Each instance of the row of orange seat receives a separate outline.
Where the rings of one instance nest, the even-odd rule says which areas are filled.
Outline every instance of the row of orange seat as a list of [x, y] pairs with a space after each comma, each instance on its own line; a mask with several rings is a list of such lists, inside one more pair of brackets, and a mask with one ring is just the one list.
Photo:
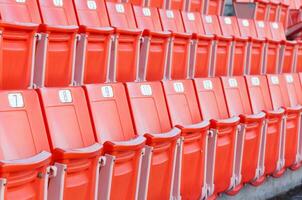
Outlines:
[[268, 176], [280, 177], [287, 168], [298, 169], [302, 163], [301, 120], [302, 104], [301, 75], [302, 49], [300, 42], [287, 41], [281, 23], [241, 19], [174, 10], [143, 7], [126, 3], [105, 2], [101, 0], [75, 0], [71, 1], [55, 0], [0, 0], [1, 28], [2, 32], [1, 43], [0, 128], [0, 199], [179, 199], [215, 198], [224, 191], [233, 196], [246, 184], [261, 185]]

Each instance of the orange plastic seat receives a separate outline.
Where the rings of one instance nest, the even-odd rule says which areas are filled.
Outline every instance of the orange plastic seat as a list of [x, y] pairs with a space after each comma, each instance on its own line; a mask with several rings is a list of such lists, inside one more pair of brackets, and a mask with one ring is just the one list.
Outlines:
[[[81, 36], [79, 43], [77, 47], [77, 52], [75, 74], [75, 81], [80, 84], [99, 83], [106, 82], [109, 78], [108, 69], [110, 64], [111, 52], [111, 42], [113, 38], [113, 34], [114, 30], [110, 26], [105, 4], [103, 0], [97, 1], [73, 0], [79, 26], [79, 32]], [[85, 70], [82, 73], [81, 70]]]
[[211, 76], [220, 76], [227, 75], [228, 73], [228, 69], [230, 68], [231, 58], [231, 49], [233, 38], [228, 36], [228, 37], [224, 36], [222, 33], [219, 23], [218, 17], [214, 15], [203, 15], [205, 16], [201, 16], [204, 28], [206, 35], [214, 35], [216, 44], [215, 42], [213, 53], [214, 51], [213, 59], [213, 63], [211, 69], [211, 73], [210, 71]]
[[272, 73], [273, 74], [278, 72], [280, 49], [281, 48], [280, 41], [273, 38], [270, 28], [270, 26], [269, 22], [259, 21], [255, 21], [256, 30], [257, 32], [258, 38], [265, 39], [266, 39], [266, 50], [262, 72], [264, 74], [268, 73]]
[[182, 161], [181, 170], [181, 185], [180, 192], [182, 199], [197, 199], [206, 196], [206, 185], [205, 181], [206, 163], [206, 157], [207, 153], [206, 144], [208, 138], [209, 126], [209, 121], [202, 121], [200, 112], [194, 87], [192, 80], [169, 80], [167, 81], [163, 81], [163, 85], [167, 102], [167, 106], [170, 114], [172, 125], [181, 129], [181, 136], [183, 139]]
[[265, 39], [258, 38], [256, 30], [254, 21], [253, 20], [243, 19], [237, 18], [239, 30], [240, 30], [241, 37], [248, 37], [249, 39], [249, 44], [247, 52], [247, 56], [246, 69], [245, 73], [248, 74], [261, 74], [261, 71], [263, 67], [263, 63], [265, 46]]
[[[109, 84], [90, 84], [84, 86], [87, 95], [88, 103], [90, 108], [92, 119], [96, 133], [97, 142], [104, 144], [103, 150], [104, 154], [115, 162], [109, 163], [109, 159], [107, 159], [106, 165], [112, 166], [112, 173], [107, 175], [112, 176], [111, 181], [110, 199], [143, 199], [143, 196], [139, 196], [139, 185], [141, 189], [140, 178], [146, 178], [144, 177], [140, 177], [140, 172], [146, 169], [141, 169], [141, 165], [144, 145], [145, 141], [144, 137], [140, 136], [136, 136], [133, 125], [125, 89], [122, 83], [113, 83]], [[127, 188], [122, 186], [127, 185]]]
[[147, 195], [147, 199], [169, 199], [173, 197], [180, 198], [177, 190], [178, 184], [174, 185], [174, 180], [179, 178], [178, 170], [175, 170], [175, 166], [179, 166], [176, 161], [180, 161], [179, 148], [179, 140], [180, 130], [176, 128], [170, 129], [172, 128], [167, 108], [161, 83], [159, 82], [130, 82], [126, 84], [130, 106], [132, 111], [133, 120], [136, 131], [138, 135], [144, 135], [146, 138], [146, 151], [150, 157], [150, 170], [149, 175], [142, 175], [148, 182]]
[[109, 79], [120, 82], [134, 81], [137, 76], [139, 63], [140, 41], [141, 31], [136, 28], [135, 18], [132, 9], [131, 4], [127, 3], [120, 3], [106, 2], [109, 19], [111, 26], [115, 28], [115, 37], [114, 44], [115, 54], [111, 69], [115, 69], [114, 77]]
[[[38, 67], [35, 71], [35, 73], [42, 73], [44, 74], [35, 75], [39, 80], [34, 81], [40, 86], [43, 81], [44, 86], [63, 86], [72, 84], [70, 81], [73, 76], [75, 62], [76, 44], [77, 39], [76, 37], [78, 29], [77, 20], [72, 1], [62, 3], [62, 1], [42, 0], [37, 0], [41, 14], [42, 23], [38, 30], [44, 34], [44, 40], [39, 43], [42, 44], [38, 47], [39, 59]], [[45, 56], [42, 48], [46, 48]]]
[[262, 20], [260, 21], [267, 20], [268, 20], [269, 10], [269, 1], [267, 0], [256, 0], [254, 1], [256, 5], [255, 13], [255, 17], [253, 17], [257, 20]]
[[286, 28], [287, 28], [288, 24], [289, 16], [289, 5], [290, 0], [281, 0], [280, 3], [281, 1], [279, 9], [279, 19], [278, 21], [283, 24], [283, 27]]
[[219, 19], [220, 25], [222, 32], [223, 36], [228, 37], [232, 37], [234, 38], [233, 47], [233, 53], [231, 57], [231, 62], [229, 70], [228, 68], [228, 73], [224, 75], [244, 75], [244, 74], [246, 70], [247, 57], [248, 37], [241, 37], [236, 17], [224, 17], [220, 16]]
[[198, 13], [204, 14], [205, 11], [204, 8], [206, 0], [189, 0], [188, 2], [188, 6], [187, 10], [191, 12], [200, 12]]
[[209, 76], [212, 64], [213, 58], [213, 54], [212, 56], [214, 41], [214, 35], [207, 35], [204, 30], [200, 13], [196, 12], [186, 12], [182, 11], [182, 17], [186, 33], [192, 34], [193, 43], [191, 47], [190, 71], [189, 74], [190, 77], [205, 77]]
[[140, 56], [140, 69], [144, 69], [144, 72], [139, 72], [144, 74], [144, 77], [142, 77], [144, 80], [151, 81], [161, 80], [164, 75], [166, 66], [168, 61], [169, 53], [169, 42], [171, 35], [171, 33], [167, 31], [163, 31], [162, 28], [158, 11], [156, 8], [150, 8], [137, 6], [133, 6], [133, 10], [136, 18], [137, 26], [139, 29], [143, 29], [143, 41]]
[[294, 169], [300, 168], [299, 149], [299, 140], [301, 121], [301, 113], [302, 109], [301, 105], [296, 105], [291, 103], [286, 82], [289, 81], [293, 81], [293, 76], [289, 79], [281, 75], [267, 75], [268, 83], [270, 91], [271, 97], [273, 99], [272, 104], [274, 109], [284, 108], [286, 113], [286, 126], [284, 136], [284, 155], [285, 163], [284, 167]]
[[[50, 145], [53, 156], [53, 161], [65, 169], [63, 172], [63, 179], [50, 182], [50, 187], [54, 187], [56, 192], [60, 191], [64, 199], [93, 199], [96, 197], [98, 189], [98, 178], [100, 163], [101, 147], [102, 146], [96, 143], [93, 129], [90, 118], [84, 91], [81, 87], [74, 87], [58, 88], [55, 87], [51, 88], [42, 88], [38, 89], [43, 108], [43, 112], [47, 130]], [[57, 199], [59, 198], [54, 191], [49, 191], [52, 196], [52, 199]]]
[[169, 4], [166, 8], [168, 9], [179, 10], [187, 10], [188, 2], [185, 0], [169, 0], [168, 3], [169, 1], [168, 5]]
[[20, 199], [28, 199], [39, 200], [45, 198], [47, 193], [47, 187], [50, 170], [49, 165], [51, 161], [51, 156], [44, 123], [38, 96], [34, 90], [29, 90], [7, 91], [1, 90], [0, 95], [0, 107], [1, 113], [0, 117], [1, 121], [0, 124], [1, 129], [0, 136], [0, 187], [1, 199], [9, 200]]
[[270, 27], [273, 39], [281, 42], [281, 51], [280, 55], [281, 59], [280, 65], [278, 69], [278, 72], [281, 73], [288, 73], [293, 72], [295, 68], [294, 63], [295, 65], [296, 49], [297, 42], [287, 40], [285, 35], [285, 31], [282, 24], [280, 23], [275, 22], [271, 22], [270, 25]]
[[164, 31], [170, 31], [172, 36], [171, 43], [171, 50], [170, 48], [171, 53], [169, 58], [167, 70], [168, 78], [177, 79], [185, 79], [188, 77], [189, 73], [190, 49], [190, 44], [192, 35], [184, 32], [185, 31], [180, 12], [176, 10], [171, 10], [159, 9], [159, 13], [161, 20], [162, 26]]
[[[266, 113], [266, 123], [267, 129], [263, 139], [262, 147], [261, 151], [265, 154], [264, 167], [266, 175], [272, 175], [276, 177], [281, 176], [284, 172], [283, 168], [284, 162], [284, 154], [280, 154], [281, 150], [283, 151], [283, 138], [282, 138], [284, 130], [283, 125], [284, 127], [284, 110], [282, 109], [274, 110], [272, 104], [268, 85], [267, 80], [265, 76], [257, 75], [251, 76], [246, 76], [247, 87], [251, 103], [253, 114], [263, 111]], [[253, 184], [258, 185], [257, 182]], [[263, 178], [265, 179], [265, 175]]]
[[223, 15], [224, 7], [225, 0], [206, 0], [205, 5], [205, 14], [208, 15]]
[[212, 130], [208, 140], [207, 169], [206, 176], [208, 197], [214, 197], [218, 194], [232, 189], [235, 184], [235, 157], [236, 154], [235, 149], [237, 139], [239, 120], [237, 116], [230, 118], [229, 117], [220, 78], [196, 78], [194, 80], [202, 116], [204, 120], [210, 120], [210, 127]]
[[270, 0], [269, 3], [269, 12], [268, 21], [274, 22], [278, 20], [278, 13], [280, 5], [281, 4], [280, 0]]
[[39, 9], [35, 0], [29, 0], [19, 4], [17, 1], [0, 0], [0, 11], [1, 17], [0, 28], [2, 32], [1, 42], [1, 59], [0, 68], [1, 66], [0, 85], [0, 89], [25, 89], [32, 86], [32, 82], [33, 76], [32, 71], [34, 68], [36, 47], [36, 43], [38, 40], [37, 30], [41, 20], [39, 12]]
[[241, 125], [241, 134], [238, 134], [237, 138], [235, 167], [237, 179], [236, 182], [236, 188], [234, 188], [231, 194], [236, 194], [242, 188], [244, 183], [255, 182], [263, 182], [263, 177], [264, 170], [261, 164], [263, 156], [261, 150], [262, 141], [265, 133], [265, 126], [264, 122], [265, 118], [265, 112], [260, 112], [253, 115], [250, 102], [244, 77], [242, 76], [237, 76], [233, 77], [222, 77], [222, 82], [227, 105], [229, 113], [229, 116], [239, 116]]

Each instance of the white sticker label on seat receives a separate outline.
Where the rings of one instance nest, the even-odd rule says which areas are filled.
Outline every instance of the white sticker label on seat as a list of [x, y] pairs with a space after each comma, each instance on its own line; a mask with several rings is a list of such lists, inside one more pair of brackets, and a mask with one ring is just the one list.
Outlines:
[[25, 3], [27, 1], [25, 0], [16, 0], [17, 3]]
[[151, 16], [151, 12], [150, 9], [145, 7], [145, 8], [142, 9], [143, 15], [146, 16]]
[[255, 86], [259, 86], [260, 85], [260, 81], [258, 77], [252, 77], [251, 80], [252, 85]]
[[212, 17], [210, 16], [205, 16], [205, 19], [206, 23], [211, 24], [213, 23]]
[[260, 28], [264, 28], [265, 26], [263, 21], [258, 21], [258, 23], [257, 21], [258, 25]]
[[8, 99], [10, 107], [16, 108], [20, 108], [24, 107], [24, 103], [22, 94], [20, 93], [12, 93], [8, 94]]
[[232, 21], [230, 17], [225, 17], [224, 20], [225, 24], [230, 25], [232, 24]]
[[174, 14], [172, 10], [167, 10], [166, 13], [167, 18], [172, 18], [173, 19], [174, 18]]
[[174, 88], [175, 92], [179, 93], [183, 93], [184, 91], [184, 86], [182, 82], [177, 82], [175, 83], [174, 84]]
[[187, 15], [188, 20], [191, 21], [195, 21], [195, 17], [194, 13], [188, 12]]
[[59, 98], [62, 104], [63, 103], [70, 103], [72, 102], [72, 98], [71, 91], [69, 90], [60, 90], [59, 93]]
[[122, 4], [116, 4], [116, 6], [115, 7], [117, 12], [120, 13], [124, 13], [125, 12], [124, 5]]
[[62, 7], [63, 5], [63, 0], [53, 0], [54, 5], [58, 7]]
[[88, 0], [87, 3], [88, 8], [91, 10], [96, 10], [97, 8], [96, 2], [93, 0]]
[[230, 87], [238, 87], [238, 84], [236, 79], [232, 78], [231, 77], [228, 81]]
[[274, 29], [279, 29], [279, 27], [278, 23], [274, 22], [273, 21], [272, 26]]
[[279, 80], [278, 76], [271, 76], [271, 80], [272, 84], [277, 85], [279, 84]]
[[286, 79], [287, 83], [293, 83], [293, 79], [292, 75], [288, 75], [290, 74], [286, 75]]
[[113, 90], [111, 86], [104, 86], [101, 88], [102, 94], [102, 96], [106, 98], [112, 98], [113, 96]]
[[208, 90], [212, 90], [213, 89], [213, 85], [211, 80], [205, 80], [204, 79], [203, 84], [204, 89]]
[[152, 94], [152, 89], [150, 85], [141, 85], [141, 87], [140, 87], [142, 95], [147, 96], [151, 96]]
[[245, 27], [249, 27], [249, 21], [245, 19], [243, 20], [242, 21], [242, 25]]

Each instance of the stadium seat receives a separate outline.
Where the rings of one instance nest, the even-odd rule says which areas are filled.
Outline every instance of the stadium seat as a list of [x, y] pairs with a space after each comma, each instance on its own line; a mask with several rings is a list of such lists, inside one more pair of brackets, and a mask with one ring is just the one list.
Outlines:
[[192, 12], [198, 12], [202, 14], [206, 13], [205, 12], [204, 8], [206, 0], [188, 0], [188, 6], [187, 11]]
[[49, 165], [51, 161], [51, 157], [50, 150], [44, 123], [38, 96], [34, 90], [11, 90], [9, 91], [1, 90], [0, 95], [0, 107], [1, 113], [0, 118], [1, 120], [0, 125], [1, 129], [0, 136], [0, 195], [0, 199], [6, 200], [15, 199], [30, 199], [37, 200], [46, 198], [49, 174], [51, 171]]
[[278, 18], [278, 14], [280, 3], [281, 3], [280, 0], [269, 0], [269, 10], [268, 21], [275, 22], [276, 22]]
[[[73, 77], [74, 69], [78, 27], [77, 24], [77, 20], [72, 1], [65, 2], [61, 1], [43, 0], [37, 0], [41, 14], [42, 23], [39, 30], [43, 35], [43, 40], [39, 44], [37, 51], [39, 54], [39, 62], [35, 71], [35, 82], [39, 87], [43, 82], [45, 86], [63, 86], [73, 84], [69, 82]], [[43, 48], [47, 48], [46, 52], [43, 52]]]
[[267, 20], [268, 20], [269, 14], [269, 0], [256, 0], [254, 1], [256, 6], [255, 11], [255, 19], [258, 20], [262, 21]]
[[228, 37], [233, 37], [234, 39], [232, 46], [232, 54], [230, 64], [226, 75], [233, 75], [235, 76], [240, 75], [244, 75], [245, 71], [246, 71], [247, 55], [248, 41], [248, 37], [241, 37], [241, 36], [236, 18], [237, 17], [225, 17], [219, 16], [219, 21], [223, 36]]
[[248, 37], [249, 39], [249, 43], [247, 52], [247, 56], [246, 69], [245, 74], [261, 74], [261, 69], [263, 68], [263, 64], [265, 45], [265, 39], [258, 38], [254, 22], [253, 20], [243, 19], [237, 18], [238, 24], [239, 29], [241, 34], [241, 37]]
[[[1, 42], [2, 42], [1, 46], [1, 68], [4, 67], [1, 71], [0, 80], [0, 89], [26, 89], [29, 85], [31, 88], [33, 76], [32, 71], [34, 69], [35, 55], [35, 47], [39, 37], [37, 33], [38, 27], [41, 21], [38, 7], [35, 0], [29, 0], [19, 4], [18, 1], [14, 1], [0, 0], [0, 9], [1, 19], [0, 28], [2, 33]], [[31, 12], [31, 15], [27, 14]]]
[[283, 27], [286, 28], [287, 28], [289, 15], [289, 4], [290, 0], [281, 0], [280, 2], [279, 13], [279, 17], [278, 21], [283, 24]]
[[[50, 145], [53, 156], [53, 161], [60, 165], [62, 177], [56, 177], [50, 184], [49, 194], [52, 195], [50, 199], [60, 199], [59, 195], [63, 195], [63, 199], [92, 199], [96, 198], [98, 188], [99, 170], [101, 162], [101, 146], [96, 142], [93, 128], [91, 122], [84, 91], [81, 87], [67, 87], [61, 88], [54, 87], [50, 88], [42, 88], [38, 89], [43, 109], [43, 113], [44, 117]], [[106, 182], [100, 185], [100, 187], [105, 187]]]
[[225, 0], [205, 0], [204, 7], [205, 5], [205, 14], [208, 15], [223, 15], [225, 3]]
[[[283, 168], [284, 164], [284, 154], [280, 152], [282, 152], [284, 148], [282, 144], [283, 142], [284, 122], [284, 109], [280, 108], [276, 110], [273, 109], [272, 102], [266, 77], [263, 75], [254, 75], [250, 76], [245, 76], [252, 109], [252, 112], [255, 114], [264, 111], [266, 114], [266, 122], [267, 130], [265, 136], [262, 141], [261, 147], [261, 154], [264, 154], [264, 163], [261, 164], [262, 170], [266, 175], [272, 175], [276, 177], [281, 176], [284, 172]], [[260, 185], [261, 181], [259, 183], [255, 182], [254, 185]], [[265, 179], [264, 175], [261, 179]]]
[[213, 62], [210, 73], [211, 76], [220, 76], [227, 75], [230, 64], [231, 58], [231, 46], [233, 39], [232, 37], [226, 37], [222, 35], [222, 32], [220, 28], [218, 17], [213, 15], [202, 15], [202, 20], [204, 27], [206, 35], [214, 35], [215, 37], [215, 43], [213, 51], [214, 53], [213, 58]]
[[297, 42], [295, 41], [291, 41], [287, 40], [285, 35], [285, 31], [282, 24], [280, 23], [274, 22], [270, 22], [270, 27], [273, 39], [277, 41], [280, 41], [281, 46], [280, 55], [279, 53], [280, 58], [279, 58], [281, 62], [279, 63], [278, 72], [281, 73], [288, 73], [292, 72], [295, 68], [294, 63], [295, 65], [296, 52], [296, 48]]
[[[110, 27], [109, 21], [104, 1], [100, 0], [97, 1], [73, 0], [76, 11], [77, 18], [79, 27], [79, 33], [81, 36], [80, 40], [77, 46], [77, 51], [75, 71], [75, 80], [78, 84], [82, 84], [99, 83], [106, 82], [109, 78], [108, 70], [110, 63], [111, 53], [111, 49], [114, 29]], [[81, 73], [82, 68], [85, 72]]]
[[[103, 144], [103, 152], [108, 158], [106, 164], [114, 169], [110, 172], [111, 178], [110, 195], [110, 199], [145, 199], [141, 196], [138, 196], [139, 188], [143, 189], [142, 181], [140, 184], [140, 172], [146, 169], [141, 169], [141, 166], [143, 151], [145, 140], [143, 136], [136, 136], [133, 125], [129, 108], [125, 89], [123, 83], [110, 83], [106, 84], [90, 84], [84, 86], [86, 93], [96, 134], [97, 141]], [[127, 185], [127, 188], [122, 186]]]
[[141, 33], [142, 31], [136, 28], [136, 24], [134, 15], [132, 9], [131, 4], [127, 3], [120, 3], [106, 2], [107, 9], [110, 23], [112, 27], [115, 27], [115, 31], [114, 50], [114, 59], [112, 62], [113, 67], [109, 67], [112, 69], [115, 69], [115, 73], [111, 73], [116, 76], [109, 79], [112, 81], [125, 82], [130, 81], [134, 81], [137, 76], [139, 63], [140, 43]]
[[234, 169], [236, 153], [235, 149], [238, 133], [239, 117], [235, 117], [229, 118], [227, 107], [225, 101], [220, 78], [195, 78], [194, 81], [202, 116], [204, 120], [210, 120], [210, 125], [211, 131], [208, 142], [207, 167], [206, 177], [207, 189], [207, 196], [211, 198], [222, 192], [233, 189], [235, 182], [235, 167]]
[[206, 170], [206, 160], [207, 152], [206, 145], [208, 137], [209, 127], [209, 121], [202, 121], [200, 112], [194, 87], [192, 80], [169, 80], [163, 81], [163, 85], [167, 102], [167, 106], [170, 114], [172, 125], [181, 129], [181, 136], [183, 140], [181, 181], [181, 186], [180, 193], [182, 199], [195, 199], [204, 198], [206, 194], [205, 174]]
[[188, 3], [187, 0], [169, 0], [168, 2], [168, 6], [166, 7], [167, 9], [178, 10], [187, 10]]
[[263, 66], [262, 73], [269, 73], [273, 74], [278, 72], [278, 69], [280, 58], [279, 59], [281, 45], [279, 40], [275, 40], [272, 35], [269, 22], [259, 21], [255, 21], [256, 29], [258, 37], [262, 39], [266, 39], [266, 45], [265, 58]]
[[253, 114], [250, 102], [244, 77], [242, 76], [237, 76], [233, 77], [221, 77], [228, 110], [230, 116], [240, 116], [240, 122], [241, 130], [237, 136], [236, 155], [235, 168], [236, 178], [236, 187], [232, 193], [232, 194], [236, 194], [243, 185], [243, 184], [251, 182], [256, 182], [260, 183], [263, 175], [263, 171], [261, 171], [261, 158], [263, 158], [263, 155], [261, 155], [261, 146], [264, 134], [265, 134], [265, 113], [263, 112]]
[[147, 7], [133, 6], [133, 9], [137, 24], [137, 28], [145, 30], [143, 32], [143, 39], [141, 51], [140, 56], [140, 70], [145, 70], [145, 72], [139, 72], [139, 74], [144, 74], [143, 80], [152, 81], [161, 80], [164, 75], [169, 55], [169, 45], [170, 41], [171, 33], [167, 31], [163, 31], [162, 28], [160, 18], [157, 9], [153, 7], [149, 8]]
[[298, 151], [299, 143], [298, 141], [300, 133], [299, 132], [302, 107], [297, 105], [292, 106], [290, 102], [290, 98], [287, 90], [285, 77], [281, 75], [267, 75], [268, 83], [272, 100], [273, 109], [277, 109], [283, 107], [286, 113], [286, 124], [284, 140], [284, 153], [285, 163], [284, 167], [293, 169], [297, 169], [299, 166], [299, 158]]
[[[150, 170], [149, 174], [142, 174], [148, 181], [147, 199], [162, 199], [179, 198], [179, 185], [178, 181], [173, 181], [179, 179], [179, 170], [181, 155], [181, 144], [179, 140], [180, 132], [179, 128], [172, 128], [165, 100], [163, 89], [160, 82], [128, 82], [126, 85], [128, 96], [133, 118], [135, 129], [138, 135], [144, 135], [146, 138], [146, 150], [150, 158]], [[144, 163], [142, 167], [144, 169]]]
[[200, 13], [196, 12], [183, 12], [181, 13], [185, 29], [186, 32], [192, 34], [193, 41], [191, 46], [190, 69], [189, 73], [189, 77], [205, 77], [209, 76], [212, 64], [214, 39], [214, 35], [207, 35], [204, 30], [202, 22]]
[[172, 35], [170, 51], [171, 51], [167, 69], [166, 70], [167, 75], [168, 74], [167, 78], [178, 79], [184, 79], [188, 78], [189, 72], [190, 49], [190, 45], [192, 36], [191, 34], [185, 33], [185, 31], [180, 12], [177, 10], [171, 10], [159, 9], [159, 13], [161, 20], [162, 26], [164, 31], [170, 31]]

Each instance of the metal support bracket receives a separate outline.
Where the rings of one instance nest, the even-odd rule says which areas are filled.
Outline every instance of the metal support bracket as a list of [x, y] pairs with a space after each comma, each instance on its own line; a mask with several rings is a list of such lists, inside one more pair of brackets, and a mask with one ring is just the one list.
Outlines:
[[109, 200], [110, 198], [111, 187], [113, 172], [115, 161], [115, 156], [110, 155], [106, 154], [103, 158], [102, 156], [100, 162], [101, 166], [99, 174], [98, 191], [98, 199], [101, 200]]
[[64, 188], [66, 174], [67, 168], [67, 164], [55, 163], [55, 168], [51, 168], [54, 169], [54, 174], [52, 178], [50, 179], [48, 193], [48, 199], [51, 200], [63, 200]]
[[4, 195], [6, 190], [7, 180], [4, 178], [0, 178], [0, 200], [4, 200], [5, 195]]

